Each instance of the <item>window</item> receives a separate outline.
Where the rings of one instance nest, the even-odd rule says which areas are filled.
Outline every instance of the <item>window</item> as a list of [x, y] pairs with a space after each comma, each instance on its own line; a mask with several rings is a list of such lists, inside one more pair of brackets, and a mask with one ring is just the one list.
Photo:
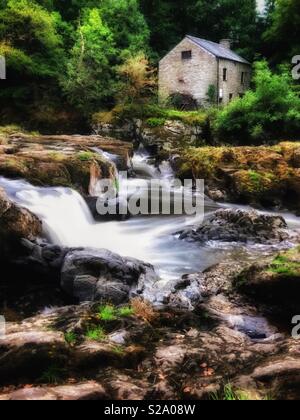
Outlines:
[[246, 73], [244, 72], [242, 72], [241, 75], [241, 84], [244, 84], [245, 82]]
[[229, 95], [229, 101], [232, 101], [233, 98], [233, 94], [231, 92]]
[[188, 51], [182, 51], [181, 56], [182, 54], [182, 60], [188, 60], [192, 58], [192, 51], [190, 50]]
[[227, 81], [228, 76], [227, 72], [227, 68], [223, 68], [223, 81]]

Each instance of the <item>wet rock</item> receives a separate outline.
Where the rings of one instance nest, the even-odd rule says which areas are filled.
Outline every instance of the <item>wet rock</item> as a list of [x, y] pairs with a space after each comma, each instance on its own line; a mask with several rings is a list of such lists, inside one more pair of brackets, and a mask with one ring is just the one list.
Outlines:
[[232, 242], [268, 244], [276, 244], [288, 240], [292, 240], [296, 241], [299, 237], [299, 233], [288, 232], [286, 221], [282, 217], [278, 216], [262, 215], [255, 211], [248, 211], [228, 209], [217, 211], [202, 224], [201, 226], [186, 230], [178, 233], [180, 239], [189, 241], [206, 242], [211, 241]]
[[85, 250], [70, 251], [65, 258], [62, 273], [61, 285], [64, 291], [81, 302], [86, 301], [109, 301], [115, 304], [126, 302], [133, 293], [142, 293], [146, 284], [151, 283], [158, 279], [152, 266], [133, 259], [124, 258], [105, 250], [83, 249]]
[[3, 189], [0, 189], [0, 242], [15, 239], [19, 239], [23, 238], [28, 239], [33, 239], [37, 237], [42, 235], [42, 224], [38, 217], [29, 211], [17, 205], [10, 200], [7, 196]]
[[48, 331], [34, 330], [22, 332], [22, 331], [9, 334], [0, 339], [0, 371], [2, 379], [13, 378], [17, 378], [23, 375], [30, 377], [36, 377], [39, 375], [52, 364], [66, 362], [68, 351], [64, 336], [62, 333]]
[[72, 385], [68, 385], [52, 387], [48, 387], [26, 388], [15, 391], [5, 395], [0, 396], [0, 400], [19, 401], [17, 400], [26, 401], [34, 401], [55, 400], [69, 401], [102, 400], [107, 399], [107, 395], [103, 387], [99, 383], [92, 381]]

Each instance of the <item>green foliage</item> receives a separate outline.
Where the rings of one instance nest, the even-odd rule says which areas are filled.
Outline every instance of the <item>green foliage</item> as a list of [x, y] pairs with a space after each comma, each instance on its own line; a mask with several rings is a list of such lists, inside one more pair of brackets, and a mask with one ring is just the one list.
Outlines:
[[39, 380], [40, 383], [53, 384], [57, 384], [61, 382], [64, 378], [66, 374], [66, 370], [61, 367], [54, 365], [48, 368], [42, 375]]
[[77, 341], [77, 334], [73, 332], [69, 332], [65, 333], [65, 341], [70, 345], [74, 345]]
[[287, 255], [280, 255], [275, 258], [271, 263], [269, 271], [275, 274], [283, 275], [289, 277], [299, 277], [300, 273], [300, 263], [299, 261], [295, 261], [291, 259], [289, 253], [285, 254]]
[[269, 51], [274, 61], [274, 59], [278, 62], [285, 60], [290, 63], [293, 56], [299, 54], [300, 24], [300, 7], [299, 0], [275, 0], [270, 5], [269, 25], [264, 36], [265, 39], [268, 43]]
[[279, 73], [272, 73], [265, 61], [255, 63], [254, 89], [247, 92], [243, 98], [239, 98], [233, 101], [218, 114], [215, 126], [221, 138], [232, 139], [241, 137], [260, 141], [298, 133], [300, 129], [300, 98], [293, 92], [292, 83], [293, 83], [290, 72], [283, 67]]
[[209, 104], [214, 105], [212, 104], [216, 104], [217, 100], [217, 89], [215, 85], [210, 85], [208, 89], [207, 96]]
[[112, 31], [117, 51], [116, 59], [128, 58], [136, 55], [142, 52], [148, 52], [148, 45], [150, 33], [144, 17], [139, 8], [139, 0], [102, 0], [99, 6], [101, 15], [104, 21]]
[[98, 307], [98, 318], [102, 321], [107, 322], [111, 322], [116, 320], [119, 318], [125, 318], [133, 316], [135, 312], [133, 308], [130, 306], [125, 306], [120, 308], [116, 308], [112, 305], [107, 305], [103, 306]]
[[126, 306], [119, 309], [118, 310], [118, 316], [120, 316], [122, 318], [127, 318], [132, 316], [136, 313], [135, 312], [133, 308], [129, 306]]
[[143, 52], [128, 58], [122, 65], [117, 68], [117, 72], [120, 78], [120, 83], [118, 87], [118, 92], [117, 99], [120, 104], [129, 104], [142, 105], [153, 95], [156, 84], [155, 70], [151, 67], [149, 62]]
[[151, 117], [153, 118], [148, 118], [146, 122], [148, 126], [153, 128], [157, 127], [161, 127], [164, 126], [166, 120], [163, 118], [159, 118]]
[[110, 305], [105, 305], [107, 306], [103, 306], [99, 307], [98, 316], [100, 320], [107, 322], [115, 321], [117, 319], [116, 314], [116, 310], [114, 306]]
[[249, 393], [245, 391], [235, 390], [231, 384], [227, 384], [220, 393], [214, 393], [211, 398], [212, 400], [231, 401], [247, 401], [254, 400], [254, 399]]
[[94, 158], [94, 154], [91, 152], [79, 152], [77, 155], [78, 159], [83, 162], [92, 160]]
[[98, 326], [91, 326], [87, 331], [85, 335], [85, 336], [88, 340], [95, 341], [102, 341], [106, 339], [106, 335], [104, 330], [102, 327]]
[[239, 49], [241, 53], [246, 55], [247, 57], [252, 58], [255, 51], [257, 41], [260, 36], [260, 27], [257, 26], [257, 19], [256, 0], [244, 0], [242, 3], [235, 0], [212, 0], [208, 2], [207, 0], [177, 0], [141, 0], [141, 5], [150, 29], [151, 29], [151, 46], [160, 58], [180, 41], [187, 34], [198, 36], [218, 42], [223, 38], [231, 38], [234, 42], [234, 47]]
[[98, 9], [86, 9], [84, 13], [82, 20], [79, 24], [76, 33], [75, 45], [72, 49], [70, 58], [67, 64], [67, 70], [61, 80], [62, 87], [70, 103], [80, 110], [87, 116], [95, 109], [100, 108], [103, 104], [108, 103], [113, 94], [113, 84], [112, 61], [116, 53], [112, 32], [104, 22]]
[[129, 120], [135, 118], [143, 119], [149, 126], [162, 126], [166, 120], [176, 121], [180, 121], [188, 125], [195, 126], [200, 126], [204, 127], [207, 123], [208, 117], [208, 112], [199, 110], [200, 111], [181, 111], [174, 109], [169, 109], [150, 102], [143, 105], [129, 104], [116, 106], [110, 113], [105, 112], [105, 113], [100, 112], [93, 115], [93, 123], [111, 123]]

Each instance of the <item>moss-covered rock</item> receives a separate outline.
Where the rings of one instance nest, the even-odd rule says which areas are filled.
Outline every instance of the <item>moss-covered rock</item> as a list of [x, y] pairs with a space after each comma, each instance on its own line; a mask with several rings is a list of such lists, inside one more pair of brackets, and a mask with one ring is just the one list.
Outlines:
[[196, 179], [204, 179], [208, 188], [208, 192], [218, 189], [225, 192], [229, 200], [242, 203], [258, 204], [265, 206], [276, 206], [280, 205], [295, 210], [300, 210], [300, 171], [299, 167], [300, 143], [283, 142], [276, 146], [246, 147], [211, 147], [193, 148], [180, 152], [175, 165], [176, 173], [183, 178], [192, 177]]
[[236, 278], [234, 282], [234, 287], [239, 291], [263, 303], [275, 306], [278, 310], [272, 311], [287, 314], [288, 319], [299, 313], [300, 307], [299, 294], [300, 296], [300, 246], [295, 248], [281, 253], [260, 263], [255, 263], [240, 273]]
[[95, 184], [100, 178], [112, 178], [116, 175], [115, 170], [115, 165], [101, 154], [101, 150], [119, 155], [120, 169], [126, 169], [128, 160], [132, 153], [132, 145], [117, 140], [95, 136], [50, 136], [26, 135], [18, 133], [10, 134], [5, 134], [5, 144], [0, 149], [0, 176], [11, 178], [23, 178], [35, 185], [42, 186], [63, 186], [72, 187], [84, 194], [93, 195]]

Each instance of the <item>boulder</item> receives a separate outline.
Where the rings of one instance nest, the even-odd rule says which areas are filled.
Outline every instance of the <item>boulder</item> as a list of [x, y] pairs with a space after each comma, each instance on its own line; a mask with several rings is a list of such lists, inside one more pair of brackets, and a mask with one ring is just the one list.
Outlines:
[[110, 301], [111, 303], [118, 304], [125, 302], [135, 293], [142, 293], [146, 285], [150, 282], [154, 282], [158, 279], [152, 266], [134, 259], [127, 258], [123, 258], [106, 250], [87, 249], [71, 251], [66, 255], [62, 269], [61, 284], [62, 289], [68, 294], [81, 302], [88, 301]]
[[271, 311], [285, 317], [289, 322], [294, 315], [300, 313], [299, 294], [300, 296], [300, 246], [279, 254], [274, 257], [268, 258], [252, 265], [241, 272], [234, 280], [234, 285], [237, 290], [269, 306]]
[[230, 209], [222, 209], [217, 211], [205, 221], [202, 225], [179, 232], [179, 238], [189, 241], [203, 242], [204, 243], [210, 241], [231, 242], [267, 244], [270, 245], [282, 242], [288, 240], [292, 240], [296, 241], [299, 237], [299, 232], [290, 232], [284, 219], [280, 216], [275, 216], [260, 214], [256, 211], [249, 211]]

